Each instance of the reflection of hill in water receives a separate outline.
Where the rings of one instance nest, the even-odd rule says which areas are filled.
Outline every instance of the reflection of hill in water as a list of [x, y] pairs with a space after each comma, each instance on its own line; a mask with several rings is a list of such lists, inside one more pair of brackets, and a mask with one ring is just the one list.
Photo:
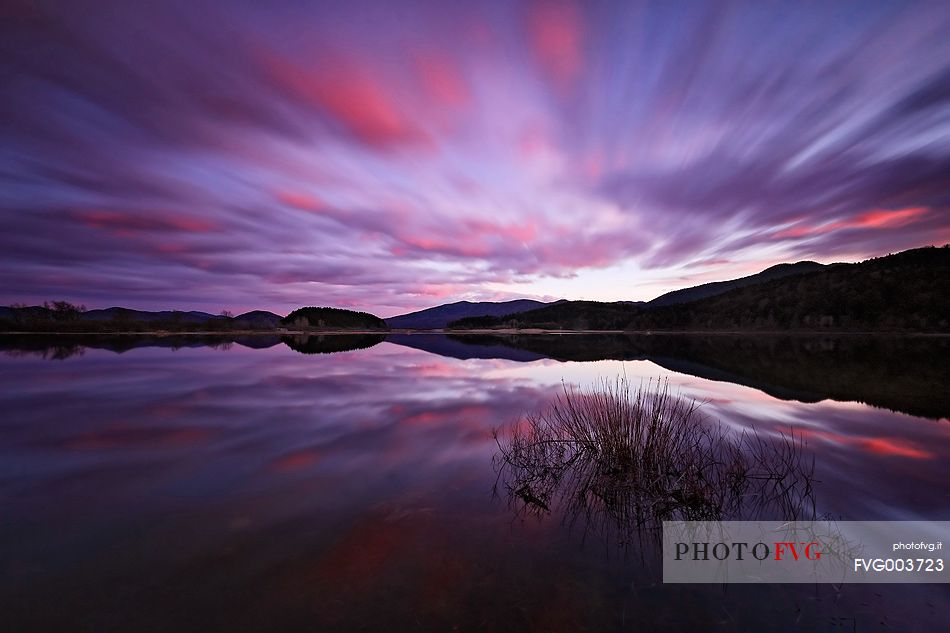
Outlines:
[[270, 348], [282, 342], [302, 354], [324, 354], [368, 348], [385, 341], [453, 358], [496, 358], [524, 362], [547, 358], [563, 361], [648, 360], [673, 371], [753, 387], [778, 398], [812, 402], [823, 400], [856, 401], [928, 418], [950, 418], [950, 338], [934, 336], [865, 336], [667, 335], [605, 334], [535, 335], [501, 335], [381, 334], [326, 334], [306, 336], [248, 335], [108, 335], [66, 334], [52, 336], [30, 335], [0, 335], [0, 352], [10, 355], [35, 355], [58, 360], [83, 354], [86, 349], [102, 349], [119, 353], [143, 347], [186, 348], [208, 347], [227, 348], [234, 344], [255, 349]]
[[548, 357], [543, 353], [536, 352], [512, 346], [494, 336], [486, 336], [483, 341], [475, 341], [480, 337], [474, 336], [460, 336], [437, 334], [389, 334], [385, 340], [392, 343], [436, 354], [442, 356], [464, 360], [473, 359], [502, 359], [523, 362], [535, 361]]
[[174, 349], [207, 347], [218, 348], [226, 348], [234, 344], [255, 349], [265, 349], [278, 344], [281, 340], [275, 335], [244, 335], [240, 336], [222, 335], [136, 335], [60, 334], [49, 336], [26, 334], [28, 335], [0, 335], [0, 351], [10, 355], [35, 355], [52, 359], [64, 359], [74, 356], [82, 355], [86, 349], [99, 349], [120, 353], [139, 348], [158, 347]]
[[306, 354], [324, 354], [370, 348], [385, 340], [386, 334], [322, 334], [320, 335], [305, 335], [283, 336], [279, 339], [289, 347], [298, 352]]
[[33, 355], [54, 360], [60, 360], [84, 354], [87, 349], [98, 349], [121, 353], [140, 348], [158, 347], [173, 349], [210, 347], [217, 349], [226, 349], [235, 344], [252, 349], [265, 349], [283, 343], [295, 351], [306, 354], [325, 354], [369, 348], [383, 341], [386, 334], [342, 334], [279, 336], [275, 334], [231, 335], [125, 335], [64, 334], [51, 336], [33, 335], [0, 335], [0, 352], [13, 356]]
[[864, 402], [871, 405], [931, 418], [950, 417], [950, 395], [945, 388], [950, 382], [950, 337], [840, 336], [836, 337], [740, 335], [657, 335], [611, 334], [573, 335], [451, 335], [457, 342], [474, 347], [503, 345], [563, 361], [626, 360], [648, 360], [676, 372], [753, 387], [778, 398], [814, 402], [826, 399]]

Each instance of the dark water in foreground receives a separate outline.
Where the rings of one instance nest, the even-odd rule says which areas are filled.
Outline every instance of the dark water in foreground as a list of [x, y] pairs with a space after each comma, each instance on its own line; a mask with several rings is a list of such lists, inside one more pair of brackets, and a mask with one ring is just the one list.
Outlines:
[[815, 464], [814, 502], [820, 514], [844, 520], [950, 520], [950, 342], [944, 338], [783, 338], [577, 336], [467, 337], [397, 335], [382, 337], [175, 339], [0, 337], [0, 613], [7, 631], [560, 630], [665, 630], [938, 631], [950, 620], [950, 585], [664, 586], [648, 542], [619, 543], [616, 536], [552, 506], [550, 514], [525, 515], [502, 489], [494, 496], [496, 447], [491, 432], [545, 406], [564, 384], [586, 385], [624, 373], [630, 382], [662, 378], [685, 397], [704, 400], [703, 412], [733, 429], [754, 429], [766, 435], [793, 428], [804, 437]]

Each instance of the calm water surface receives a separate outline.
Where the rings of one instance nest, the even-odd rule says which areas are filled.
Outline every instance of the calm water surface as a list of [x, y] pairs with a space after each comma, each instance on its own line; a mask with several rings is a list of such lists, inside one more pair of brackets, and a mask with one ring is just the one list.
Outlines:
[[949, 346], [945, 339], [758, 339], [662, 337], [447, 337], [439, 335], [394, 335], [390, 337], [219, 340], [213, 339], [0, 339], [0, 606], [7, 631], [482, 630], [722, 630], [941, 631], [950, 617], [950, 585], [695, 586], [664, 585], [649, 543], [625, 543], [554, 508], [540, 516], [526, 515], [496, 485], [493, 431], [544, 407], [565, 384], [587, 385], [623, 374], [632, 382], [662, 379], [685, 397], [704, 401], [703, 412], [731, 428], [771, 434], [794, 428], [815, 460], [815, 504], [821, 515], [847, 520], [950, 520]]

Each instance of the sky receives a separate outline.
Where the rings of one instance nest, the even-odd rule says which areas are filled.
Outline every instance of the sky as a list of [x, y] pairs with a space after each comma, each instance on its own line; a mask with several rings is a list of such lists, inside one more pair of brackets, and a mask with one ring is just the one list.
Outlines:
[[943, 2], [466, 2], [167, 0], [162, 2], [4, 0], [0, 2], [0, 304], [65, 299], [98, 308], [119, 305], [143, 309], [270, 310], [283, 314], [303, 304], [367, 310], [383, 317], [457, 300], [557, 299], [648, 300], [671, 289], [746, 275], [787, 260], [851, 261], [950, 240], [950, 4]]

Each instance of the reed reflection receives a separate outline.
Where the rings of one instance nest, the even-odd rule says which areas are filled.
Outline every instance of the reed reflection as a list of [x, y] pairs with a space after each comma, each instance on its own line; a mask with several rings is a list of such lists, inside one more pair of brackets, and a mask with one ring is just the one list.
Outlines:
[[815, 518], [814, 458], [805, 448], [803, 436], [792, 432], [767, 435], [751, 430], [732, 432], [702, 413], [700, 403], [671, 394], [668, 384], [656, 380], [634, 389], [624, 377], [586, 390], [568, 386], [545, 408], [494, 434], [499, 449], [493, 459], [498, 475], [495, 492], [502, 486], [517, 515], [560, 515], [572, 526], [580, 524], [584, 532], [616, 537], [623, 545], [649, 531], [657, 539], [664, 520], [798, 520]]

